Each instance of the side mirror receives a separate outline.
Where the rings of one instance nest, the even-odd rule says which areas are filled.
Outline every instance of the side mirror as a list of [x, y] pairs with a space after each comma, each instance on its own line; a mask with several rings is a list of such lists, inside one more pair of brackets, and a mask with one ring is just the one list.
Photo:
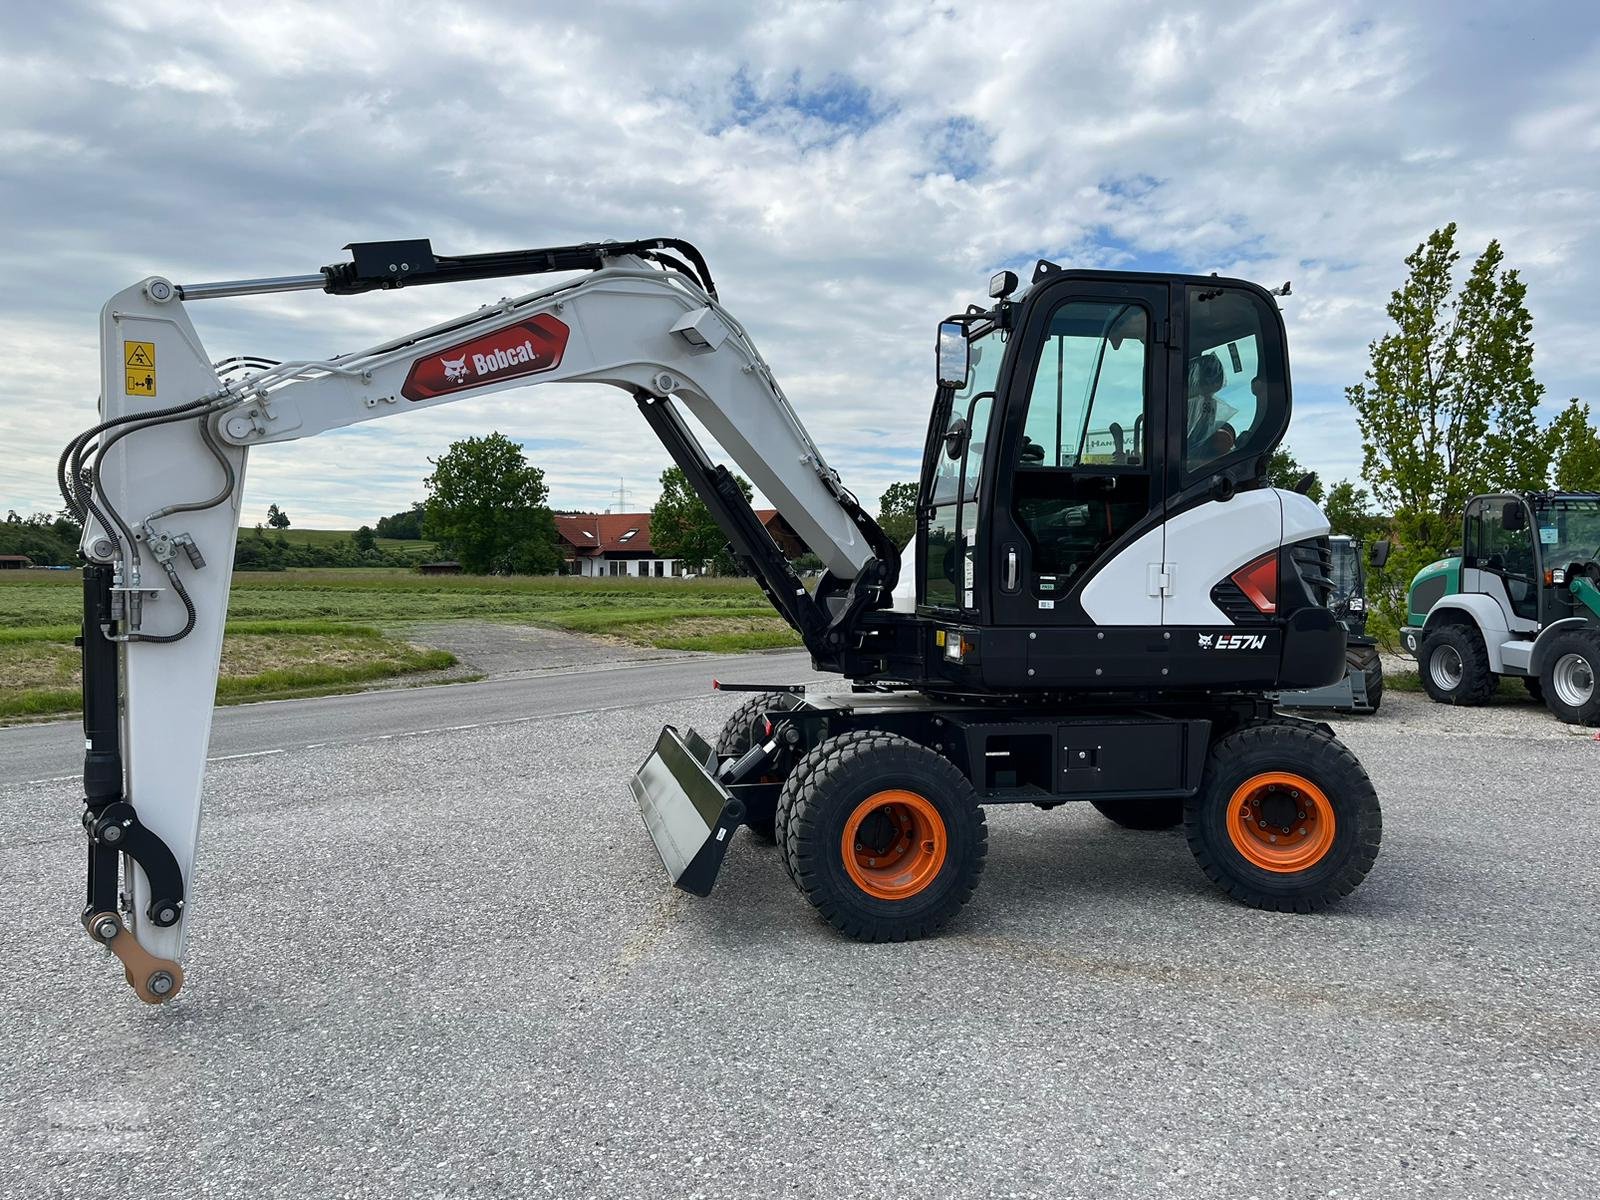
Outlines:
[[1391, 544], [1388, 539], [1376, 541], [1370, 549], [1370, 564], [1377, 569], [1382, 569], [1386, 564], [1390, 556]]
[[957, 416], [952, 421], [944, 437], [946, 457], [953, 461], [960, 458], [965, 448], [969, 433], [969, 428], [965, 419]]
[[936, 347], [937, 384], [941, 387], [950, 387], [958, 390], [966, 385], [970, 366], [970, 349], [964, 325], [958, 322], [944, 322], [939, 325]]

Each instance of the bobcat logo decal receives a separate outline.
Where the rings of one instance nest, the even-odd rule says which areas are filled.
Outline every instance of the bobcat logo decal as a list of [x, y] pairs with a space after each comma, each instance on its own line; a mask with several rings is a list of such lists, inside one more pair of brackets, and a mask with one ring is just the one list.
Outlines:
[[1204, 633], [1199, 633], [1198, 636], [1199, 649], [1211, 649], [1213, 641], [1213, 635]]
[[453, 383], [463, 382], [467, 378], [466, 361], [466, 355], [455, 359], [441, 358], [447, 380]]

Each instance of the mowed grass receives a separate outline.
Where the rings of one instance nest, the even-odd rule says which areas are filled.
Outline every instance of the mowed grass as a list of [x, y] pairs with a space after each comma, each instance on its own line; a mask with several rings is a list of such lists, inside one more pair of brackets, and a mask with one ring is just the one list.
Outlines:
[[[331, 547], [346, 541], [353, 541], [356, 530], [299, 529], [292, 526], [281, 533], [288, 544], [322, 547]], [[405, 540], [378, 536], [374, 541], [378, 548], [386, 552], [405, 554], [420, 561], [432, 561], [437, 555], [436, 543], [426, 540]], [[280, 532], [264, 526], [263, 531], [268, 540], [276, 540]], [[254, 536], [254, 528], [240, 529], [240, 538]]]
[[[233, 580], [218, 703], [356, 689], [370, 681], [450, 666], [451, 655], [411, 645], [399, 631], [419, 622], [472, 619], [536, 624], [666, 649], [731, 652], [799, 645], [798, 639], [749, 580], [671, 580], [607, 578], [424, 576], [400, 569], [305, 569], [281, 572], [237, 573]], [[75, 711], [78, 705], [77, 652], [71, 645], [82, 605], [78, 571], [0, 573], [0, 718]]]

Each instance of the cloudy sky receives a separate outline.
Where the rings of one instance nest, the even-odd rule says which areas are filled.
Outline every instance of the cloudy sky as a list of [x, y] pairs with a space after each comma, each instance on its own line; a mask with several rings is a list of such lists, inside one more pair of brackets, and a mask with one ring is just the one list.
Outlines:
[[[932, 329], [938, 317], [980, 297], [992, 271], [1047, 257], [1064, 264], [1210, 272], [1295, 284], [1286, 308], [1297, 391], [1291, 448], [1330, 478], [1356, 474], [1361, 450], [1341, 389], [1359, 378], [1405, 254], [1433, 227], [1454, 219], [1470, 252], [1497, 236], [1528, 281], [1547, 413], [1569, 395], [1600, 402], [1600, 340], [1592, 334], [1594, 277], [1600, 257], [1600, 15], [1591, 3], [1160, 3], [624, 4], [97, 4], [0, 5], [0, 441], [0, 508], [53, 509], [53, 460], [63, 440], [92, 420], [97, 374], [96, 311], [111, 293], [154, 272], [181, 282], [316, 271], [350, 241], [425, 236], [451, 254], [661, 234], [688, 237], [707, 253], [727, 304], [750, 328], [823, 450], [864, 500], [915, 472], [932, 385]], [[561, 507], [607, 507], [624, 480], [630, 508], [650, 505], [666, 458], [623, 393], [567, 387], [506, 392], [260, 451], [251, 458], [246, 520], [278, 501], [301, 526], [356, 526], [420, 499], [428, 462], [456, 438], [499, 430], [523, 442]], [[343, 299], [314, 293], [190, 305], [212, 356], [310, 357], [351, 350], [493, 300], [516, 285], [491, 282]]]

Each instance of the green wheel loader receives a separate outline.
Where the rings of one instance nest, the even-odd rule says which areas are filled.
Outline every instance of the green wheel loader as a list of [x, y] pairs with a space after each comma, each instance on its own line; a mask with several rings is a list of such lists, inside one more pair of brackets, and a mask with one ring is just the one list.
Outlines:
[[1578, 725], [1600, 726], [1600, 507], [1600, 492], [1480, 495], [1467, 504], [1461, 553], [1431, 563], [1418, 572], [1410, 586], [1403, 645], [1417, 659], [1423, 688], [1436, 702], [1465, 705], [1483, 704], [1495, 693], [1500, 676], [1516, 677], [1561, 720]]

